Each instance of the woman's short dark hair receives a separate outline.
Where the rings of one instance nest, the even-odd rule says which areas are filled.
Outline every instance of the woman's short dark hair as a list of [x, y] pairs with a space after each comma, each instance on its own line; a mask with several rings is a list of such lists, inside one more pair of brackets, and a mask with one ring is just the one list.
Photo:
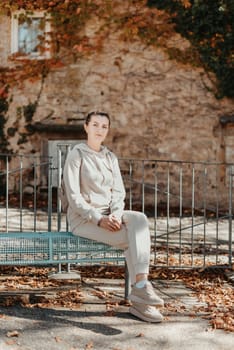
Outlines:
[[109, 127], [110, 125], [110, 117], [108, 113], [96, 111], [93, 111], [89, 113], [88, 114], [85, 119], [85, 124], [88, 125], [91, 120], [92, 116], [103, 116], [107, 118], [109, 122]]

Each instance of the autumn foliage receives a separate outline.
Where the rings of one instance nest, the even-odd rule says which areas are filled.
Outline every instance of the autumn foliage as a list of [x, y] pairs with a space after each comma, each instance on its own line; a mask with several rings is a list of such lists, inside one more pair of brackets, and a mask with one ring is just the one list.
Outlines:
[[217, 98], [221, 98], [225, 96], [232, 98], [234, 97], [234, 2], [229, 0], [166, 0], [148, 0], [147, 3], [150, 8], [155, 8], [165, 10], [170, 14], [176, 29], [180, 34], [190, 41], [207, 73], [212, 72], [216, 75], [217, 82], [214, 82], [214, 92]]
[[[215, 73], [217, 80], [214, 84], [214, 92], [217, 97], [229, 96], [233, 97], [234, 52], [233, 39], [234, 8], [232, 2], [215, 0], [204, 1], [176, 0], [172, 1], [150, 0], [127, 0], [122, 3], [114, 0], [54, 0], [50, 1], [44, 0], [2, 0], [0, 4], [0, 14], [10, 16], [15, 10], [24, 10], [26, 15], [38, 11], [45, 11], [49, 14], [51, 23], [50, 42], [51, 59], [30, 61], [25, 57], [19, 61], [17, 53], [9, 58], [15, 62], [10, 68], [0, 67], [1, 72], [0, 79], [0, 92], [5, 91], [5, 87], [21, 82], [28, 79], [32, 80], [44, 77], [49, 71], [78, 60], [90, 54], [101, 50], [106, 37], [110, 34], [117, 31], [121, 32], [119, 40], [131, 41], [140, 39], [147, 45], [159, 46], [165, 50], [171, 58], [183, 63], [194, 65], [202, 65], [209, 75], [209, 71]], [[169, 47], [168, 40], [174, 35], [176, 31], [191, 42], [191, 46], [185, 49]], [[86, 35], [85, 28], [87, 21], [99, 19], [101, 25], [92, 40]], [[43, 44], [40, 48], [43, 52]]]

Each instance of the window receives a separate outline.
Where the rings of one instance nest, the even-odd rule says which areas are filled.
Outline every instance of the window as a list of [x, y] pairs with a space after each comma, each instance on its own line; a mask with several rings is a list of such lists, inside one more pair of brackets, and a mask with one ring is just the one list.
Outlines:
[[[77, 140], [66, 140], [62, 139], [58, 140], [48, 140], [48, 145], [46, 148], [46, 141], [44, 141], [44, 149], [43, 156], [45, 157], [49, 157], [52, 161], [53, 171], [51, 181], [52, 187], [57, 187], [58, 185], [58, 176], [59, 162], [61, 162], [60, 167], [62, 168], [60, 169], [62, 173], [62, 171], [68, 151], [74, 147], [77, 143], [82, 142], [82, 140], [75, 139]], [[48, 146], [48, 153], [45, 153], [45, 152], [47, 148]]]
[[50, 22], [48, 16], [45, 12], [37, 12], [29, 13], [22, 11], [18, 11], [13, 13], [12, 18], [12, 32], [11, 51], [12, 55], [17, 53], [17, 57], [23, 57], [27, 56], [28, 58], [35, 59], [49, 58], [50, 56], [49, 34], [50, 30]]

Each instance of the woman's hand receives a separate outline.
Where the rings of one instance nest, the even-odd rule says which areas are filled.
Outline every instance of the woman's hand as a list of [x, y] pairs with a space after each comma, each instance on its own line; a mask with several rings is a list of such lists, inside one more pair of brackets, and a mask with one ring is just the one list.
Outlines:
[[100, 219], [99, 224], [99, 226], [105, 229], [113, 232], [117, 231], [121, 229], [121, 222], [119, 222], [117, 218], [113, 215], [108, 215], [110, 216], [104, 216]]

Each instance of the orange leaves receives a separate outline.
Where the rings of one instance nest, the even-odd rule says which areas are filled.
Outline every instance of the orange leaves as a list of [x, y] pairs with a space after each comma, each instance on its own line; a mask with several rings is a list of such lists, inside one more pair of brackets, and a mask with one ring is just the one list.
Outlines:
[[50, 6], [48, 7], [52, 7], [56, 5], [56, 2], [52, 1], [49, 1], [48, 5]]
[[234, 293], [234, 289], [223, 283], [220, 287], [219, 282], [215, 281], [208, 286], [206, 285], [199, 286], [198, 295], [199, 298], [204, 300], [207, 304], [207, 312], [211, 313], [210, 318], [210, 322], [214, 328], [220, 328], [224, 329], [228, 331], [234, 331], [234, 312], [233, 307]]
[[79, 44], [75, 44], [73, 47], [73, 52], [81, 56], [82, 55], [87, 55], [91, 52], [92, 52], [94, 48], [91, 46], [87, 37], [82, 38], [84, 39], [79, 40]]
[[145, 4], [142, 4], [137, 7], [137, 11], [130, 13], [127, 17], [123, 17], [122, 26], [123, 30], [123, 34], [121, 37], [126, 40], [130, 40], [134, 38], [138, 37], [146, 43], [151, 45], [165, 45], [167, 38], [170, 38], [174, 32], [174, 25], [173, 25], [169, 15], [164, 11], [156, 9], [152, 9], [146, 8]]
[[81, 8], [79, 6], [76, 10], [76, 14], [79, 15], [81, 12]]
[[227, 315], [223, 314], [216, 317], [212, 318], [211, 323], [214, 329], [224, 329], [228, 331], [234, 332], [234, 318], [232, 315], [228, 314]]
[[2, 86], [4, 87], [0, 88], [0, 97], [1, 99], [5, 99], [9, 96], [8, 95], [7, 91], [6, 86]]
[[[31, 60], [26, 57], [23, 59], [15, 60], [15, 56], [10, 58], [17, 63], [14, 68], [8, 69], [2, 76], [2, 81], [5, 83], [3, 84], [12, 86], [16, 85], [19, 87], [23, 86], [25, 80], [27, 80], [33, 83], [45, 77], [51, 69], [62, 68], [64, 65], [61, 60], [57, 59], [43, 60]], [[2, 89], [0, 91], [0, 98], [1, 94]]]
[[[91, 0], [93, 1], [82, 0], [16, 0], [13, 7], [11, 0], [4, 0], [0, 2], [0, 11], [5, 8], [7, 11], [17, 9], [21, 7], [26, 10], [34, 11], [39, 10], [44, 10], [51, 14], [50, 18], [52, 30], [49, 34], [50, 38], [49, 42], [51, 50], [52, 59], [41, 62], [37, 60], [28, 60], [26, 56], [19, 58], [17, 54], [10, 57], [15, 65], [13, 69], [9, 69], [4, 78], [4, 82], [10, 85], [21, 84], [26, 80], [33, 82], [43, 77], [44, 72], [48, 73], [53, 68], [59, 68], [63, 66], [62, 62], [70, 63], [89, 55], [89, 53], [100, 52], [107, 37], [118, 30], [123, 34], [121, 36], [123, 40], [130, 40], [141, 39], [145, 43], [150, 44], [163, 45], [170, 36], [173, 30], [173, 26], [170, 20], [170, 16], [164, 11], [148, 8], [146, 0], [138, 0], [120, 7], [112, 5], [109, 0]], [[87, 36], [86, 26], [88, 21], [92, 20], [92, 15], [95, 21], [100, 21], [101, 27], [90, 37]], [[185, 5], [188, 6], [189, 1], [184, 1]], [[42, 52], [47, 49], [42, 48]]]
[[208, 314], [203, 318], [208, 318], [212, 327], [222, 329], [233, 332], [234, 330], [234, 311], [233, 307], [234, 295], [234, 288], [225, 281], [224, 271], [220, 270], [219, 272], [209, 271], [203, 271], [199, 272], [198, 270], [187, 271], [159, 269], [161, 270], [152, 271], [152, 278], [156, 273], [156, 278], [168, 280], [176, 280], [183, 281], [184, 284], [193, 291], [198, 300], [205, 304], [205, 306], [194, 306], [192, 310], [188, 310], [186, 310], [186, 305], [181, 304], [179, 305], [172, 302], [165, 305], [166, 311], [171, 312], [182, 313], [186, 311], [189, 311], [191, 316], [196, 314], [201, 311]]
[[110, 296], [108, 295], [110, 294], [105, 291], [98, 289], [100, 290], [96, 290], [92, 292], [92, 294], [100, 299], [105, 299], [108, 297], [106, 296]]
[[47, 62], [48, 64], [49, 69], [55, 69], [64, 67], [64, 64], [61, 60], [57, 59], [53, 59]]
[[53, 280], [49, 280], [45, 277], [41, 276], [42, 277], [36, 277], [32, 278], [29, 276], [14, 276], [6, 279], [4, 283], [2, 283], [2, 287], [5, 289], [12, 290], [18, 290], [27, 289], [29, 290], [33, 288], [46, 288], [54, 286], [58, 284]]
[[188, 0], [181, 0], [181, 2], [185, 9], [186, 8], [190, 8], [192, 6], [190, 1]]
[[64, 291], [60, 291], [54, 294], [52, 298], [48, 295], [43, 298], [41, 298], [40, 302], [31, 305], [31, 307], [38, 307], [42, 308], [53, 307], [64, 307], [72, 309], [76, 309], [79, 308], [83, 301], [83, 296], [81, 291], [77, 289], [73, 289], [75, 290]]
[[9, 69], [5, 74], [4, 78], [6, 83], [10, 85], [19, 85], [19, 86], [24, 82], [22, 81], [29, 80], [34, 81], [40, 79], [46, 70], [45, 68], [47, 64], [43, 61], [34, 61], [28, 60], [25, 56], [25, 59], [20, 59], [22, 60], [18, 61], [14, 68]]
[[73, 50], [79, 53], [82, 53], [84, 50], [84, 48], [82, 44], [77, 44], [73, 46]]
[[48, 279], [47, 275], [50, 270], [45, 268], [17, 268], [17, 275], [11, 276], [6, 276], [4, 280], [2, 275], [1, 282], [1, 290], [3, 298], [1, 304], [8, 306], [14, 305], [16, 303], [29, 307], [41, 307], [58, 306], [74, 308], [80, 307], [80, 305], [83, 301], [83, 295], [79, 288], [71, 285], [69, 290], [62, 290], [57, 287], [64, 287], [64, 282], [62, 281], [52, 279]]

